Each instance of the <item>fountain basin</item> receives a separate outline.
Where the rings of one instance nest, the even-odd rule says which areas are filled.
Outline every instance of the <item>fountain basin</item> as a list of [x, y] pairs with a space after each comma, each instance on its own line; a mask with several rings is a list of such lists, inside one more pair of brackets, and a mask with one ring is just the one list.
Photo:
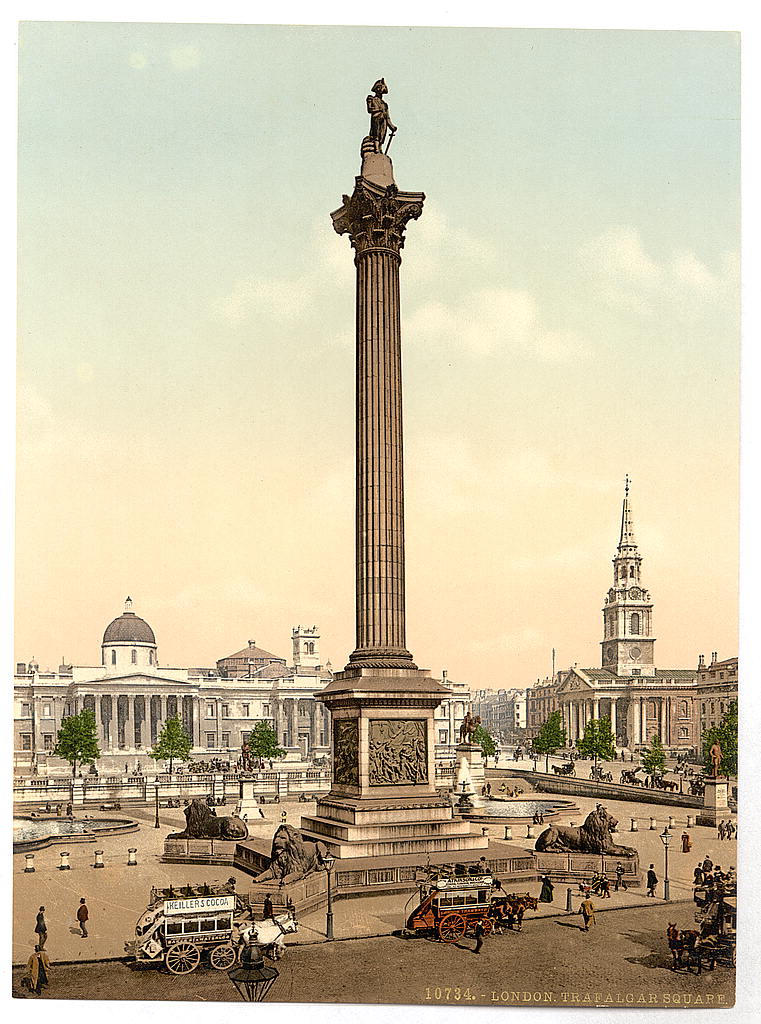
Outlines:
[[136, 831], [139, 826], [135, 821], [119, 819], [86, 819], [13, 817], [13, 853], [21, 853], [43, 848], [54, 843], [89, 842], [96, 841], [103, 837]]
[[468, 821], [532, 823], [535, 814], [539, 811], [544, 817], [545, 825], [562, 814], [579, 813], [574, 801], [548, 798], [544, 799], [502, 799], [493, 797], [482, 805], [463, 815]]

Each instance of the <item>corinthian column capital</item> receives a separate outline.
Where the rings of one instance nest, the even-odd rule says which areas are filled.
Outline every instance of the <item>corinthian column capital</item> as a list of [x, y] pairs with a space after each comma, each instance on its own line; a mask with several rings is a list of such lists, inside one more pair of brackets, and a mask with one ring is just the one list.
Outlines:
[[359, 175], [356, 179], [355, 190], [351, 196], [343, 195], [343, 206], [331, 214], [334, 228], [338, 234], [348, 234], [352, 245], [358, 256], [367, 251], [382, 249], [393, 252], [398, 256], [404, 245], [404, 231], [409, 221], [418, 219], [422, 213], [425, 193], [400, 192], [394, 183], [384, 187], [376, 185]]

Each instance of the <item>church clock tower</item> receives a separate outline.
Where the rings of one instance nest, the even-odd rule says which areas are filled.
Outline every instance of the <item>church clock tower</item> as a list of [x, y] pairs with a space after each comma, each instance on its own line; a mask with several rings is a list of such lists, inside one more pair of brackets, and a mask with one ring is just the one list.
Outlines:
[[621, 532], [616, 555], [613, 560], [614, 574], [613, 585], [607, 594], [603, 611], [604, 637], [602, 641], [602, 667], [619, 676], [654, 676], [654, 638], [652, 634], [652, 603], [649, 592], [643, 588], [641, 581], [641, 559], [634, 535], [629, 498], [630, 481], [627, 475], [622, 511]]

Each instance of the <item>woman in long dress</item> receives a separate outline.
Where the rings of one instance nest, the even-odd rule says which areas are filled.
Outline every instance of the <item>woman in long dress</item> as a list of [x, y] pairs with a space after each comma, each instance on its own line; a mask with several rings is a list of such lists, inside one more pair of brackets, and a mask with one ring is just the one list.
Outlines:
[[546, 874], [541, 877], [542, 886], [539, 898], [539, 902], [552, 903], [553, 901], [554, 886], [550, 879]]

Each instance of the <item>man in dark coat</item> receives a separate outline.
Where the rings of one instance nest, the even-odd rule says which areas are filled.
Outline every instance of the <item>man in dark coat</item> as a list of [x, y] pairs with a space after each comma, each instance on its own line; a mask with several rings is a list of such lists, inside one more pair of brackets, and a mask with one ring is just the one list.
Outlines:
[[485, 932], [483, 922], [479, 919], [474, 929], [474, 933], [476, 940], [476, 945], [473, 953], [480, 954], [483, 942]]
[[622, 863], [618, 862], [615, 869], [616, 879], [614, 889], [617, 892], [621, 886], [626, 892], [628, 888], [624, 879], [625, 869]]
[[654, 870], [654, 865], [650, 864], [647, 874], [647, 878], [646, 882], [647, 886], [647, 897], [651, 897], [655, 898], [655, 891], [658, 881], [656, 874]]
[[268, 892], [265, 896], [263, 910], [263, 917], [265, 920], [270, 919], [274, 919], [274, 910], [272, 900]]
[[45, 910], [45, 906], [40, 906], [36, 919], [35, 932], [38, 937], [38, 943], [40, 951], [44, 950], [45, 943], [47, 939], [47, 926], [44, 914]]
[[87, 924], [89, 917], [89, 912], [87, 907], [85, 898], [81, 898], [77, 913], [77, 918], [81, 932], [82, 937], [84, 938], [88, 937]]

